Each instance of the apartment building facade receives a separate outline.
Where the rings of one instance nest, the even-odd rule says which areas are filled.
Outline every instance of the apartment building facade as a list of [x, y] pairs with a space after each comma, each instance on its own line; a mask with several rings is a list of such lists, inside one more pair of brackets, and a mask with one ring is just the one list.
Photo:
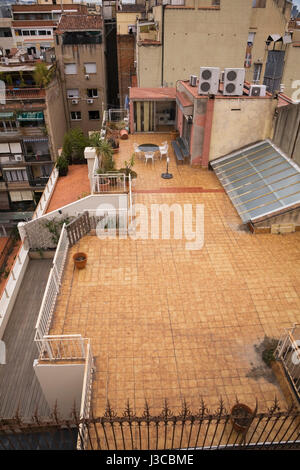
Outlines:
[[34, 74], [37, 64], [41, 63], [41, 59], [32, 59], [29, 55], [18, 52], [12, 57], [6, 58], [8, 62], [0, 64], [0, 71], [6, 87], [4, 102], [3, 98], [0, 107], [0, 210], [9, 211], [32, 211], [38, 202], [50, 176], [57, 153], [62, 144], [63, 135], [66, 130], [63, 114], [62, 97], [55, 70], [55, 64], [50, 56], [44, 61], [45, 68], [53, 76], [50, 82], [46, 87], [36, 83]]
[[55, 52], [62, 90], [66, 120], [68, 128], [80, 127], [87, 136], [90, 130], [99, 130], [101, 126], [102, 116], [106, 106], [106, 85], [105, 62], [105, 43], [103, 31], [103, 18], [99, 15], [62, 15], [55, 34]]
[[38, 58], [48, 49], [54, 46], [54, 32], [62, 13], [70, 15], [76, 13], [87, 13], [87, 6], [79, 4], [48, 4], [19, 5], [12, 5], [12, 23], [11, 21], [12, 34], [17, 48], [23, 48], [33, 57]]
[[246, 0], [242, 2], [238, 0], [172, 0], [165, 2], [151, 0], [147, 21], [139, 20], [136, 24], [136, 52], [137, 84], [141, 87], [176, 86], [176, 80], [187, 80], [191, 74], [199, 75], [200, 67], [218, 66], [223, 70], [227, 67], [246, 67], [246, 79], [251, 82], [263, 83], [265, 75], [267, 63], [276, 62], [276, 70], [271, 69], [274, 76], [281, 81], [283, 73], [284, 57], [285, 52], [289, 45], [289, 40], [287, 35], [292, 3], [286, 0]]

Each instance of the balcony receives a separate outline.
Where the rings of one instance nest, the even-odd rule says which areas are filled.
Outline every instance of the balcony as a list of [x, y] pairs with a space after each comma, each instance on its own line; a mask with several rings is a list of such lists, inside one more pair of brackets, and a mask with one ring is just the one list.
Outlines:
[[37, 187], [42, 187], [46, 186], [47, 183], [49, 179], [49, 176], [46, 176], [42, 177], [30, 178], [29, 181], [30, 186]]
[[24, 155], [25, 161], [28, 162], [51, 162], [51, 155], [49, 154], [36, 155], [34, 154], [27, 154], [29, 155]]
[[17, 88], [10, 87], [6, 89], [6, 100], [24, 100], [29, 99], [27, 100], [38, 99], [44, 99], [46, 94], [45, 90], [39, 87]]

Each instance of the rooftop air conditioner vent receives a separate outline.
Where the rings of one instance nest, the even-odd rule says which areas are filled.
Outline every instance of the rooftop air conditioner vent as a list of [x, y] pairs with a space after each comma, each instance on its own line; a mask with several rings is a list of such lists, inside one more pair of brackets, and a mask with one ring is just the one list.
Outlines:
[[15, 161], [22, 161], [22, 155], [18, 154], [19, 155], [15, 155]]
[[77, 105], [79, 101], [77, 100], [79, 99], [72, 99], [72, 104], [76, 105], [76, 103]]
[[92, 99], [87, 99], [87, 103], [89, 104], [93, 104], [94, 100]]
[[256, 96], [266, 96], [266, 85], [251, 85], [249, 93], [249, 96], [255, 97]]
[[195, 87], [197, 86], [197, 77], [196, 75], [192, 75], [190, 76], [190, 80], [189, 82], [190, 86]]
[[220, 68], [216, 67], [201, 67], [200, 70], [199, 82], [198, 93], [200, 95], [205, 95], [212, 94], [214, 95], [218, 93], [219, 85]]
[[224, 95], [239, 96], [243, 95], [243, 91], [245, 78], [245, 69], [243, 68], [235, 68], [233, 69], [229, 68], [225, 68], [224, 73], [224, 88], [223, 93]]

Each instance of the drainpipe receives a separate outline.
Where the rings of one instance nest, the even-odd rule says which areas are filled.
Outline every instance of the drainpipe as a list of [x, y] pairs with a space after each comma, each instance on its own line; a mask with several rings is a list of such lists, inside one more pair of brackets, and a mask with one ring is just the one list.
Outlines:
[[164, 84], [164, 30], [165, 10], [165, 6], [167, 5], [162, 5], [162, 33], [161, 37], [162, 45], [162, 53], [161, 76], [161, 85], [163, 88]]

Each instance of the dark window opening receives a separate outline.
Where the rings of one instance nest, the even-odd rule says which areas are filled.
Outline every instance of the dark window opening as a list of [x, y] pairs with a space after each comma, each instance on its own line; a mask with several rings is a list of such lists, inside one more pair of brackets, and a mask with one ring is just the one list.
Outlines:
[[98, 111], [89, 111], [89, 119], [92, 120], [99, 120], [100, 118], [100, 112]]

